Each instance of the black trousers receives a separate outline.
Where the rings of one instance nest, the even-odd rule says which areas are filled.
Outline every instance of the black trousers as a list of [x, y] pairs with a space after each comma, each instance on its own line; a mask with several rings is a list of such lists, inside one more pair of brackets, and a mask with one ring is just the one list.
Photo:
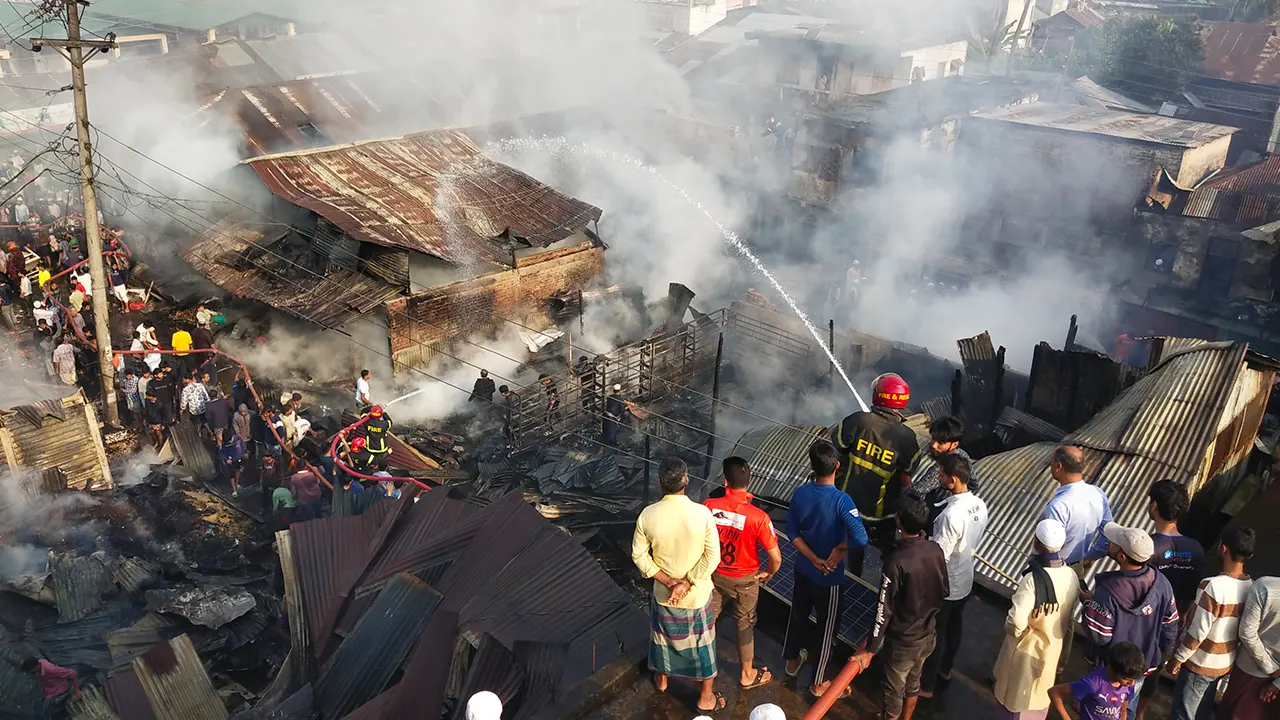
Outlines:
[[972, 594], [957, 600], [944, 600], [936, 619], [936, 634], [937, 642], [933, 651], [925, 662], [921, 684], [925, 691], [934, 692], [938, 674], [951, 675], [955, 658], [961, 643], [963, 631], [963, 610]]
[[[828, 668], [840, 669], [838, 665], [831, 660], [841, 619], [847, 607], [843, 585], [825, 586], [815, 583], [797, 571], [795, 575], [791, 609], [784, 644], [784, 658], [788, 660], [796, 659], [803, 648], [808, 651], [810, 659], [816, 662], [813, 684], [819, 684], [825, 681]], [[817, 623], [816, 628], [808, 623], [811, 612], [816, 615]]]

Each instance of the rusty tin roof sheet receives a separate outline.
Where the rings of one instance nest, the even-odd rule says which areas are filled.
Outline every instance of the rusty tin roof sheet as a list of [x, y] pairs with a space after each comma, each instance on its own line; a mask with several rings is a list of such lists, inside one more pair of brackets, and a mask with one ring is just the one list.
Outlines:
[[422, 252], [452, 262], [465, 263], [480, 259], [510, 263], [510, 255], [494, 238], [508, 229], [544, 248], [579, 231], [601, 216], [601, 210], [556, 191], [524, 173], [485, 157], [469, 137], [457, 130], [438, 130], [391, 139], [368, 141], [315, 150], [267, 156], [246, 161], [274, 193], [292, 203], [316, 212], [356, 239], [380, 245]]
[[188, 636], [182, 635], [166, 643], [162, 643], [133, 661], [133, 670], [157, 720], [226, 720], [229, 714], [215, 691], [202, 663]]
[[1209, 73], [1228, 80], [1266, 85], [1280, 85], [1280, 38], [1276, 38], [1275, 29], [1268, 23], [1220, 22], [1209, 24], [1202, 33], [1205, 57], [1202, 66]]

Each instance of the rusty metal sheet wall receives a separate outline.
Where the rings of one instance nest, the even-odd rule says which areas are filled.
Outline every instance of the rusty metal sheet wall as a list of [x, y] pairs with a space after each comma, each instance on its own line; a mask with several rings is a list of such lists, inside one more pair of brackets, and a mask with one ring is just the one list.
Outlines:
[[188, 636], [182, 635], [168, 642], [177, 663], [165, 672], [152, 668], [150, 662], [151, 652], [134, 660], [134, 672], [149, 702], [157, 720], [227, 720], [228, 714], [221, 700], [215, 691], [201, 661]]
[[318, 150], [260, 157], [247, 162], [277, 196], [317, 213], [356, 239], [384, 246], [418, 251], [453, 262], [469, 262], [480, 259], [506, 263], [510, 256], [492, 239], [508, 228], [544, 247], [577, 233], [601, 216], [601, 210], [560, 193], [524, 173], [486, 158], [467, 136], [458, 130], [439, 130], [387, 140], [368, 141]]

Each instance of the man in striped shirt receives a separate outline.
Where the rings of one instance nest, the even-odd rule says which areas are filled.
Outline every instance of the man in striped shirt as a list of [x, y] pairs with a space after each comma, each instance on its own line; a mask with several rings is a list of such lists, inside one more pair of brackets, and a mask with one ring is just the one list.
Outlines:
[[1180, 641], [1169, 663], [1169, 672], [1177, 677], [1171, 720], [1203, 720], [1213, 716], [1220, 683], [1226, 678], [1234, 663], [1238, 638], [1238, 625], [1243, 605], [1253, 583], [1244, 570], [1244, 562], [1253, 555], [1256, 543], [1254, 531], [1250, 527], [1225, 530], [1218, 548], [1222, 569], [1219, 575], [1202, 580]]

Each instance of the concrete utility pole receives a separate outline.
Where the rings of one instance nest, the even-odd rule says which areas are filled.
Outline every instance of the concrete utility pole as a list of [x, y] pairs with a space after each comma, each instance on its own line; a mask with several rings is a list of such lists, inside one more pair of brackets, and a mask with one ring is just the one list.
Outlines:
[[107, 292], [109, 286], [105, 268], [94, 185], [91, 144], [86, 100], [83, 49], [87, 47], [94, 53], [114, 49], [117, 45], [113, 35], [102, 41], [81, 39], [78, 0], [65, 0], [67, 18], [68, 40], [32, 38], [32, 49], [37, 52], [46, 45], [64, 51], [71, 65], [86, 236], [88, 248], [86, 253], [92, 279], [92, 305], [94, 316], [94, 332], [98, 350], [101, 379], [101, 388], [106, 424], [113, 426], [120, 425], [114, 385], [114, 372]]

